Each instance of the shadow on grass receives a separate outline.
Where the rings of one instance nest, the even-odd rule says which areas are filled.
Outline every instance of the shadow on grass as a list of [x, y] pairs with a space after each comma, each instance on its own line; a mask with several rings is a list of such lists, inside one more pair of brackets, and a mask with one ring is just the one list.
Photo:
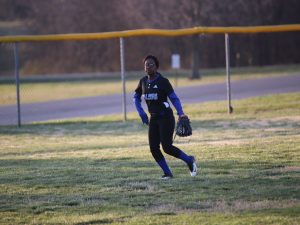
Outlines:
[[[110, 136], [115, 135], [123, 135], [142, 132], [147, 132], [147, 126], [141, 124], [139, 120], [134, 120], [132, 119], [125, 122], [111, 118], [104, 121], [97, 120], [85, 121], [74, 121], [54, 122], [23, 125], [20, 129], [15, 126], [0, 126], [0, 134], [11, 135], [33, 134], [38, 135], [70, 135], [74, 136], [79, 135], [81, 136], [86, 135], [106, 135]], [[300, 135], [300, 124], [294, 121], [288, 120], [278, 120], [274, 121], [270, 120], [257, 120], [253, 119], [245, 120], [241, 119], [232, 121], [227, 121], [223, 119], [217, 119], [213, 120], [192, 120], [192, 126], [194, 130], [203, 129], [210, 131], [216, 129], [225, 131], [230, 130], [264, 129], [272, 128], [293, 129], [298, 132], [295, 133]], [[277, 131], [278, 134], [286, 135], [285, 131]]]
[[119, 120], [113, 119], [107, 119], [104, 121], [95, 121], [97, 120], [89, 121], [71, 121], [53, 122], [30, 124], [23, 125], [19, 128], [15, 126], [0, 126], [0, 134], [11, 135], [34, 134], [39, 135], [44, 134], [49, 135], [58, 133], [62, 135], [66, 134], [67, 135], [113, 135], [128, 134], [136, 132], [145, 129], [146, 126], [143, 126], [140, 121], [134, 120], [129, 120], [125, 122]]

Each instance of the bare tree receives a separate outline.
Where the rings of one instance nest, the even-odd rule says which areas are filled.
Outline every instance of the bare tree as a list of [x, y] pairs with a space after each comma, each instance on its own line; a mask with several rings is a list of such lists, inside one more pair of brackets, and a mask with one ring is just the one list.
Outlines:
[[[112, 0], [108, 1], [90, 0], [83, 1], [77, 0], [68, 1], [64, 0], [39, 1], [34, 0], [1, 0], [0, 5], [0, 17], [2, 21], [22, 20], [22, 29], [16, 28], [13, 34], [47, 34], [101, 32], [145, 28], [175, 29], [199, 26], [243, 26], [300, 23], [300, 0], [291, 0], [287, 1], [279, 0], [234, 0], [188, 0], [154, 0], [150, 1], [130, 0]], [[92, 71], [114, 71], [119, 70], [119, 42], [116, 38], [111, 40], [71, 42], [27, 43], [21, 45], [23, 71], [30, 73], [79, 72]], [[224, 67], [224, 35], [200, 35], [171, 38], [155, 37], [141, 37], [129, 38], [125, 40], [126, 66], [128, 70], [140, 70], [140, 60], [147, 54], [152, 53], [157, 55], [162, 61], [162, 69], [168, 69], [170, 65], [170, 56], [173, 52], [182, 54], [182, 64], [184, 68], [192, 68], [191, 78], [201, 77], [199, 67]], [[295, 63], [300, 62], [300, 54], [295, 47], [300, 44], [299, 32], [280, 34], [231, 35], [231, 61], [234, 66], [261, 65], [280, 63]], [[8, 34], [0, 28], [3, 35]]]

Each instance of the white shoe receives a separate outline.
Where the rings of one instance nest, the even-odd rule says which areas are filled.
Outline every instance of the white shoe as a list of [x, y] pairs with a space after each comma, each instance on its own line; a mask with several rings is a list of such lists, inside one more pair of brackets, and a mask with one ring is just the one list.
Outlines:
[[188, 165], [190, 170], [190, 174], [193, 178], [194, 177], [197, 175], [197, 168], [196, 161], [194, 156], [191, 156], [193, 160], [192, 164]]
[[161, 178], [161, 180], [168, 180], [173, 178], [173, 175], [164, 174]]

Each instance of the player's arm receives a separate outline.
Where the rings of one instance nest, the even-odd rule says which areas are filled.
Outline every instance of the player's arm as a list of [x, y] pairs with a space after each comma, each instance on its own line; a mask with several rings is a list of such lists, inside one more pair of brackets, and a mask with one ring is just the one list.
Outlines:
[[140, 82], [136, 90], [135, 89], [135, 93], [133, 99], [133, 100], [135, 104], [136, 109], [143, 123], [143, 124], [147, 124], [149, 123], [147, 114], [145, 112], [143, 108], [142, 109], [141, 100], [141, 92], [142, 94], [141, 87], [141, 82]]
[[184, 114], [180, 100], [176, 94], [171, 84], [167, 78], [166, 80], [166, 84], [165, 82], [166, 88], [166, 93], [168, 97], [172, 103], [176, 110], [179, 117], [185, 117], [185, 114]]
[[172, 103], [176, 110], [179, 117], [185, 116], [185, 114], [184, 114], [180, 100], [174, 91], [172, 93], [168, 95], [168, 97]]

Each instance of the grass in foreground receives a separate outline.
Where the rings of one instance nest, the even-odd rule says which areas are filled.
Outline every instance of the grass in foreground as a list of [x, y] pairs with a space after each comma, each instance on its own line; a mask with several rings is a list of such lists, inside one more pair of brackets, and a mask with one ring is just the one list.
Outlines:
[[11, 126], [0, 126], [0, 223], [9, 224], [179, 224], [299, 224], [300, 218], [300, 93], [294, 93], [246, 99], [233, 102], [235, 109], [233, 116], [226, 114], [226, 102], [217, 102], [186, 106], [185, 111], [191, 118], [194, 132], [192, 137], [176, 139], [174, 144], [197, 157], [201, 173], [196, 177], [191, 179], [187, 168], [181, 161], [167, 156], [167, 159], [176, 178], [166, 182], [159, 180], [161, 172], [150, 155], [148, 148], [146, 127], [142, 126], [136, 114], [131, 114], [127, 123], [120, 122], [121, 116], [111, 116], [26, 125], [19, 129]]

